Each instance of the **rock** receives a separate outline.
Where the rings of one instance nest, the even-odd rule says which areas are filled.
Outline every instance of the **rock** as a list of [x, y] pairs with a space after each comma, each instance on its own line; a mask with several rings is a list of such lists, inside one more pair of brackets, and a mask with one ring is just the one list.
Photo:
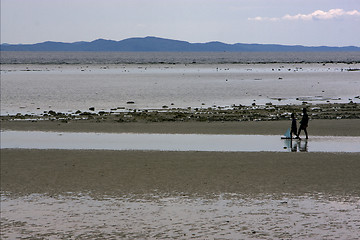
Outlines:
[[53, 115], [53, 116], [57, 115], [55, 111], [51, 110], [47, 112], [49, 113], [47, 114]]
[[84, 112], [79, 114], [83, 116], [87, 115], [88, 116], [92, 114], [93, 113], [88, 112]]
[[91, 111], [95, 111], [95, 107], [90, 107], [89, 110]]

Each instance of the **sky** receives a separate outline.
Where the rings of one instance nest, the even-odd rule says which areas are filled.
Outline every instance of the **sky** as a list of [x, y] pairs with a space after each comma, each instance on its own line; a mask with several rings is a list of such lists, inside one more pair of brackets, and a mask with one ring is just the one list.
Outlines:
[[194, 43], [201, 42], [220, 41], [226, 43], [250, 43], [319, 46], [360, 46], [360, 0], [1, 0], [1, 43], [24, 44], [52, 41], [64, 42], [91, 41], [101, 38], [120, 41], [127, 38], [153, 36], [186, 41]]

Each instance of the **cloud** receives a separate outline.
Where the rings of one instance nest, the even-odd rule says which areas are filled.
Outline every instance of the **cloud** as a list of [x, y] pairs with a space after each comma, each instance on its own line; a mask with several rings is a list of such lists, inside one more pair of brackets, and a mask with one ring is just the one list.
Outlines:
[[270, 21], [291, 20], [303, 20], [307, 21], [312, 20], [327, 20], [336, 19], [344, 17], [360, 17], [360, 12], [356, 10], [348, 11], [346, 11], [342, 9], [332, 9], [326, 12], [321, 10], [317, 10], [309, 14], [304, 14], [290, 15], [288, 14], [280, 18], [258, 17], [252, 18], [248, 18], [248, 20], [253, 21]]
[[254, 18], [248, 18], [248, 20], [253, 21], [278, 21], [281, 19], [279, 18], [275, 18], [261, 17], [256, 17]]

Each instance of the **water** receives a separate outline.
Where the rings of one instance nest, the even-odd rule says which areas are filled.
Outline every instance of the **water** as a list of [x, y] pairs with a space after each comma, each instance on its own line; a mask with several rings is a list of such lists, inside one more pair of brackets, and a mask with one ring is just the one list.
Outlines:
[[[335, 102], [333, 103], [359, 102], [360, 82], [360, 71], [346, 71], [350, 69], [360, 69], [360, 52], [282, 53], [236, 53], [232, 52], [212, 53], [160, 53], [98, 52], [1, 52], [1, 115], [14, 114], [39, 114], [50, 110], [65, 112], [87, 111], [91, 107], [100, 110], [108, 111], [113, 108], [147, 109], [152, 108], [161, 109], [164, 105], [176, 108], [225, 106], [238, 105], [265, 104], [271, 102], [275, 104], [300, 104], [304, 101], [315, 103]], [[126, 105], [130, 101], [134, 101], [134, 105]], [[282, 99], [280, 103], [277, 99]]]
[[68, 132], [64, 133], [56, 132], [26, 131], [3, 131], [1, 134], [1, 148], [17, 148], [40, 149], [85, 149], [108, 150], [144, 150], [167, 151], [204, 151], [227, 152], [258, 152], [262, 151], [277, 152], [301, 151], [302, 152], [360, 152], [360, 137], [313, 136], [307, 140], [281, 140], [279, 135], [223, 135], [201, 134], [154, 134], [116, 133], [78, 133]]
[[319, 63], [338, 62], [349, 63], [360, 62], [360, 52], [275, 52], [277, 53], [267, 52], [252, 53], [246, 52], [157, 52], [1, 52], [1, 63], [4, 64], [126, 64], [171, 63], [183, 64], [194, 63], [210, 64], [229, 63]]
[[[103, 110], [108, 111], [113, 108], [149, 109], [154, 108], [161, 109], [164, 105], [173, 108], [202, 107], [206, 108], [215, 106], [248, 105], [254, 103], [262, 105], [271, 102], [275, 104], [301, 104], [305, 100], [314, 103], [324, 103], [328, 102], [339, 103], [352, 101], [360, 103], [358, 96], [360, 92], [360, 71], [346, 71], [350, 68], [360, 68], [360, 64], [300, 64], [192, 64], [188, 65], [180, 64], [173, 65], [155, 64], [136, 64], [88, 65], [80, 64], [40, 65], [8, 64], [2, 65], [1, 78], [1, 115], [21, 113], [26, 114], [37, 114], [51, 110], [65, 112], [87, 111], [91, 107], [95, 107], [96, 111]], [[132, 101], [136, 104], [128, 105], [127, 101]]]

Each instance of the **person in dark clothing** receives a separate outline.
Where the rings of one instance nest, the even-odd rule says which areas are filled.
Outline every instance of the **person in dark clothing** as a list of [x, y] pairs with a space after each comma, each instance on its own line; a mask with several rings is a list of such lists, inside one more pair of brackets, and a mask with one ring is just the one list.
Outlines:
[[304, 130], [306, 137], [306, 139], [308, 139], [308, 135], [307, 131], [308, 123], [309, 120], [306, 108], [303, 108], [303, 114], [302, 118], [300, 122], [300, 125], [299, 130], [297, 135], [298, 135], [299, 138], [301, 130]]
[[291, 115], [292, 121], [290, 135], [291, 140], [292, 139], [293, 133], [296, 137], [294, 138], [299, 139], [299, 136], [297, 132], [297, 125], [295, 115], [293, 112]]

